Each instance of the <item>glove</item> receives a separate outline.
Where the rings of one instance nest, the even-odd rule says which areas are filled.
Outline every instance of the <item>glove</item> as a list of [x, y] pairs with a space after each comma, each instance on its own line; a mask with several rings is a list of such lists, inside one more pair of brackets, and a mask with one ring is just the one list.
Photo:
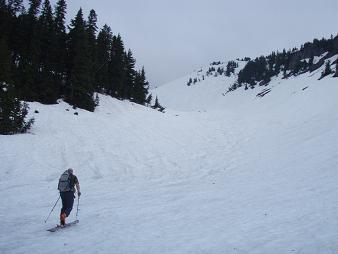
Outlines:
[[78, 192], [78, 197], [82, 196], [81, 195], [81, 192]]

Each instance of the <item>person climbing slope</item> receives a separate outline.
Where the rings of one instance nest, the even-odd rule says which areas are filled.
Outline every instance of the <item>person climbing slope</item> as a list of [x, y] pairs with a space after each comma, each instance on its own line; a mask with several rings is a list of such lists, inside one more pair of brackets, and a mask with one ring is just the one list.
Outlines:
[[[59, 180], [58, 187], [62, 201], [62, 206], [60, 214], [60, 222], [61, 226], [66, 224], [66, 219], [70, 214], [72, 210], [74, 202], [75, 194], [77, 190], [78, 199], [81, 195], [80, 189], [80, 185], [78, 179], [73, 173], [73, 169], [69, 168], [61, 175]], [[75, 189], [76, 186], [76, 190]]]

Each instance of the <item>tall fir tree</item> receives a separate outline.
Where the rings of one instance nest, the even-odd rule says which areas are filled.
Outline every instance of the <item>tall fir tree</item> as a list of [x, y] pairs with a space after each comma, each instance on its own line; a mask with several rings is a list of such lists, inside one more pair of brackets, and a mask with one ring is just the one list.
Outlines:
[[30, 6], [28, 11], [28, 15], [35, 17], [37, 17], [39, 13], [41, 4], [41, 0], [29, 0], [29, 6]]
[[96, 12], [92, 9], [89, 14], [86, 24], [86, 29], [88, 40], [88, 48], [90, 59], [90, 75], [91, 81], [96, 87], [96, 84], [94, 84], [95, 78], [95, 73], [98, 67], [97, 66], [97, 54], [96, 35], [98, 27], [97, 26], [97, 16]]
[[86, 31], [85, 20], [84, 22], [83, 16], [82, 9], [80, 9], [77, 14], [75, 18], [71, 22], [71, 24], [68, 39], [68, 46], [69, 50], [68, 61], [68, 77], [66, 89], [65, 94], [65, 100], [74, 106], [85, 109], [89, 111], [94, 111], [95, 107], [94, 90], [91, 78], [90, 69], [90, 58], [88, 42], [88, 35]]
[[328, 61], [326, 61], [324, 70], [322, 72], [320, 79], [326, 76], [331, 74], [332, 73], [333, 73], [330, 66], [331, 66], [331, 63], [329, 59]]
[[108, 91], [110, 82], [109, 77], [109, 71], [108, 71], [111, 53], [112, 41], [112, 34], [111, 29], [108, 25], [104, 25], [97, 37], [97, 68], [95, 71], [95, 86], [97, 91], [100, 92], [106, 92]]
[[0, 0], [0, 36], [7, 36], [5, 37], [9, 38], [11, 33], [12, 20], [13, 16], [10, 11], [8, 6], [5, 0]]
[[313, 66], [314, 62], [314, 54], [312, 53], [309, 59], [308, 66], [311, 67]]
[[152, 101], [152, 94], [149, 94], [146, 99], [145, 104], [146, 106], [150, 106]]
[[162, 112], [166, 109], [164, 107], [160, 105], [157, 95], [155, 101], [155, 102], [153, 106], [151, 107], [154, 109], [156, 109], [160, 111], [161, 112]]
[[40, 48], [39, 71], [38, 79], [37, 81], [39, 98], [38, 99], [40, 102], [50, 104], [55, 103], [59, 97], [60, 93], [60, 85], [57, 81], [55, 70], [55, 65], [54, 61], [56, 53], [54, 52], [56, 48], [56, 36], [52, 10], [49, 0], [45, 0], [43, 4], [42, 12], [39, 21], [39, 32]]
[[19, 63], [18, 62], [18, 44], [20, 44], [19, 40], [18, 40], [20, 32], [18, 28], [19, 28], [19, 24], [18, 20], [17, 15], [24, 11], [24, 8], [22, 4], [22, 1], [18, 0], [13, 0], [9, 1], [1, 0], [0, 3], [0, 37], [6, 37], [11, 54], [12, 62], [14, 66], [14, 59], [16, 59], [15, 64]]
[[133, 100], [133, 91], [135, 88], [135, 79], [136, 75], [135, 66], [135, 62], [136, 62], [130, 49], [129, 49], [127, 53], [125, 55], [125, 78], [123, 88], [121, 92], [123, 100], [124, 99], [129, 99]]
[[39, 30], [38, 15], [40, 10], [41, 0], [29, 0], [30, 4], [28, 14], [24, 14], [19, 17], [19, 21], [20, 27], [18, 28], [19, 32], [18, 40], [21, 42], [17, 45], [20, 58], [18, 65], [15, 83], [19, 98], [28, 101], [35, 101], [39, 100], [39, 89], [37, 79], [39, 71], [40, 42], [39, 37]]
[[0, 35], [0, 57], [1, 61], [0, 68], [0, 83], [5, 83], [7, 84], [12, 82], [11, 63], [11, 54], [10, 50], [8, 46], [8, 42], [6, 37]]
[[66, 41], [67, 36], [66, 33], [66, 25], [65, 27], [66, 13], [67, 6], [65, 0], [59, 0], [55, 6], [54, 17], [55, 42], [55, 47], [53, 51], [53, 60], [55, 71], [55, 77], [57, 85], [60, 89], [60, 93], [63, 94], [65, 86], [66, 66], [66, 56], [67, 58]]
[[133, 101], [139, 104], [143, 105], [147, 103], [147, 99], [149, 84], [146, 80], [145, 72], [144, 67], [143, 67], [141, 71], [136, 72], [134, 89], [133, 90]]
[[55, 8], [54, 15], [54, 19], [55, 29], [58, 34], [65, 34], [66, 32], [65, 22], [67, 5], [65, 0], [59, 0], [56, 5]]
[[124, 85], [125, 75], [125, 60], [124, 45], [122, 39], [120, 35], [116, 36], [113, 36], [111, 54], [111, 58], [109, 64], [109, 84], [110, 84], [107, 90], [107, 93], [112, 96], [115, 97], [119, 98], [123, 98]]

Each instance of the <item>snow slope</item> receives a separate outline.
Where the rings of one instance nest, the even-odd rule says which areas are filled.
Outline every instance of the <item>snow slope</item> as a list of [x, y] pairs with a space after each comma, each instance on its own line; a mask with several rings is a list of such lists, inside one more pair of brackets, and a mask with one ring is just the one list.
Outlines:
[[[318, 81], [319, 73], [310, 76], [306, 74], [286, 80], [277, 78], [271, 82], [271, 92], [261, 98], [255, 95], [265, 88], [244, 91], [239, 90], [223, 95], [227, 87], [220, 76], [190, 87], [186, 86], [187, 77], [159, 88], [154, 92], [167, 109], [165, 114], [137, 105], [102, 96], [100, 105], [95, 113], [78, 110], [79, 116], [74, 115], [75, 110], [63, 102], [57, 105], [48, 106], [35, 103], [30, 104], [36, 123], [28, 135], [0, 136], [0, 201], [0, 253], [165, 253], [314, 253], [338, 253], [338, 138], [338, 80], [328, 77]], [[68, 167], [73, 167], [80, 181], [82, 192], [79, 215], [80, 224], [56, 233], [50, 233], [45, 230], [58, 222], [59, 204], [48, 222], [43, 223], [58, 196], [56, 188], [59, 175]], [[70, 219], [75, 219], [76, 204]]]

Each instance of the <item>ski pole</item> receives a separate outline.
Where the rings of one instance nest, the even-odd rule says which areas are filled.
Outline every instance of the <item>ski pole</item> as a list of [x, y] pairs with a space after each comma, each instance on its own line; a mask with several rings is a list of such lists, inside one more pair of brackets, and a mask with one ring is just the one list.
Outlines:
[[45, 221], [45, 223], [46, 223], [50, 216], [57, 204], [60, 198], [60, 194], [59, 196], [51, 211]]
[[78, 197], [77, 209], [76, 216], [76, 220], [78, 220], [78, 216], [79, 206], [79, 195]]

